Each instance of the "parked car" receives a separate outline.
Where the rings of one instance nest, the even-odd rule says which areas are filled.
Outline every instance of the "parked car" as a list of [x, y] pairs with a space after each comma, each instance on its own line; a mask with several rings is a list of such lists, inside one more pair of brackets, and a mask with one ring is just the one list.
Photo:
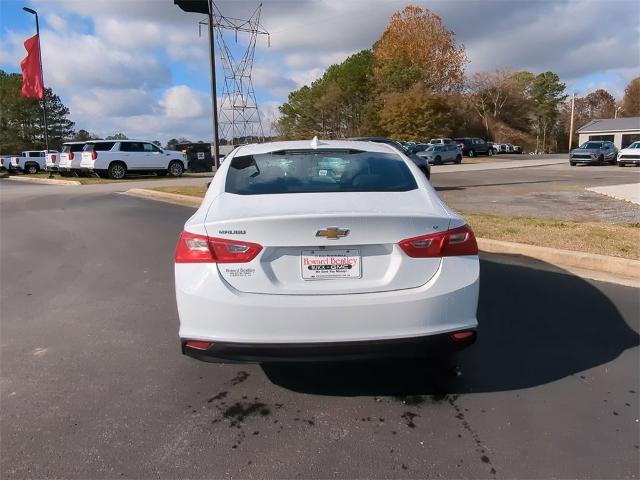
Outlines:
[[47, 153], [54, 153], [54, 150], [44, 151], [46, 150], [40, 150], [38, 151], [24, 151], [18, 156], [10, 157], [9, 169], [11, 170], [29, 174], [35, 174], [42, 170], [46, 170], [46, 159], [45, 157]]
[[627, 147], [620, 150], [617, 157], [617, 162], [619, 167], [625, 166], [629, 164], [637, 166], [640, 166], [640, 141], [638, 141], [633, 143]]
[[440, 145], [454, 143], [454, 141], [452, 139], [448, 138], [434, 138], [429, 141], [429, 144], [434, 145]]
[[430, 165], [425, 159], [417, 155], [400, 143], [386, 137], [355, 137], [348, 139], [355, 141], [368, 141], [387, 144], [395, 148], [412, 160], [423, 172], [428, 179], [430, 179]]
[[[277, 142], [240, 146], [219, 168], [198, 211], [187, 221], [177, 243], [175, 254], [175, 287], [182, 353], [205, 361], [288, 361], [333, 360], [378, 357], [421, 357], [451, 352], [471, 345], [476, 339], [479, 280], [478, 248], [473, 233], [463, 218], [445, 205], [416, 166], [396, 149], [374, 142], [350, 141], [320, 141]], [[347, 166], [339, 179], [316, 175], [319, 165], [339, 158]]]
[[104, 140], [93, 140], [85, 143], [81, 157], [80, 170], [90, 171], [112, 179], [123, 179], [127, 173], [156, 173], [160, 175], [181, 176], [185, 170], [186, 158], [185, 153], [169, 150], [164, 150], [150, 142], [135, 140], [108, 141]]
[[480, 138], [474, 137], [465, 137], [463, 138], [458, 138], [454, 139], [456, 143], [460, 146], [463, 154], [468, 156], [473, 157], [480, 154], [492, 156], [495, 152], [495, 150], [491, 144]]
[[569, 155], [569, 161], [571, 166], [575, 166], [577, 163], [600, 164], [607, 162], [611, 164], [615, 164], [617, 155], [617, 149], [613, 143], [609, 141], [587, 141], [581, 145], [576, 149], [572, 150]]
[[451, 144], [446, 144], [432, 145], [425, 150], [417, 153], [417, 155], [425, 158], [431, 164], [439, 165], [446, 162], [461, 163], [462, 161], [462, 152], [459, 146], [453, 143]]
[[45, 171], [58, 171], [58, 164], [60, 159], [60, 155], [57, 151], [55, 152], [49, 152], [45, 154]]
[[62, 149], [59, 156], [58, 169], [61, 174], [66, 174], [79, 171], [82, 158], [82, 153], [85, 143], [86, 142], [66, 142], [62, 145]]
[[513, 147], [514, 153], [518, 154], [522, 154], [522, 147], [520, 146], [514, 145]]

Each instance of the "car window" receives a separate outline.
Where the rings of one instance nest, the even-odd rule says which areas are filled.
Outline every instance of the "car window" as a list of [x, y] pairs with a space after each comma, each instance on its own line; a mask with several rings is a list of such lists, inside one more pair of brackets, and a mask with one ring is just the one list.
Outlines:
[[156, 145], [146, 142], [142, 144], [143, 150], [143, 151], [148, 152], [159, 152], [160, 150]]
[[602, 143], [600, 142], [586, 142], [579, 146], [580, 149], [597, 149], [601, 147]]
[[444, 151], [444, 147], [440, 146], [436, 146], [435, 149], [435, 151]]
[[115, 144], [115, 142], [97, 142], [95, 143], [88, 143], [84, 146], [83, 151], [89, 151], [87, 152], [96, 151], [108, 151], [112, 149]]
[[345, 150], [326, 150], [322, 151], [296, 150], [233, 157], [227, 173], [225, 188], [226, 192], [243, 195], [330, 192], [398, 192], [416, 189], [417, 185], [412, 173], [403, 160], [396, 154]]
[[145, 150], [142, 142], [122, 142], [120, 145], [120, 151], [129, 152], [144, 152]]

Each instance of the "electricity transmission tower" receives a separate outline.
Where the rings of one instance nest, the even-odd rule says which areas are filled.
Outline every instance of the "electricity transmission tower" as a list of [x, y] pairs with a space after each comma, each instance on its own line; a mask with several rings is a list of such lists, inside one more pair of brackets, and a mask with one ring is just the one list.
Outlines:
[[[252, 80], [252, 73], [255, 49], [258, 35], [266, 35], [270, 44], [269, 32], [260, 24], [260, 19], [262, 4], [258, 6], [248, 20], [239, 19], [223, 15], [217, 6], [212, 1], [211, 6], [211, 12], [224, 75], [222, 95], [219, 108], [219, 130], [221, 137], [234, 144], [256, 142], [261, 142], [265, 138]], [[244, 51], [233, 53], [224, 36], [225, 31], [232, 31], [235, 35], [236, 45], [238, 40], [238, 32], [248, 35], [249, 39]]]

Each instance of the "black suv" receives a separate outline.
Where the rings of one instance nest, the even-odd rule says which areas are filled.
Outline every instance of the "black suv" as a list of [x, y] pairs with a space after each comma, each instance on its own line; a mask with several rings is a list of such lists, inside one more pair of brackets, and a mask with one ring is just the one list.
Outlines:
[[430, 180], [430, 166], [427, 160], [417, 155], [411, 149], [406, 147], [400, 143], [387, 137], [354, 137], [347, 140], [362, 141], [369, 141], [379, 143], [384, 143], [392, 146], [411, 159], [425, 175]]
[[481, 154], [492, 156], [496, 153], [496, 151], [493, 144], [486, 141], [480, 138], [474, 137], [466, 137], [462, 138], [457, 138], [453, 140], [459, 144], [463, 154], [472, 157]]

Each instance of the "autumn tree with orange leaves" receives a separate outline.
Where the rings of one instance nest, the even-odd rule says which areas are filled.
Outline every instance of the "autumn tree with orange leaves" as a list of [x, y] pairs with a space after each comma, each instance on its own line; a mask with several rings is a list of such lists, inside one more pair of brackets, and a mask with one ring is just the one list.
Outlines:
[[372, 48], [377, 64], [374, 75], [378, 91], [382, 93], [404, 91], [419, 82], [430, 93], [443, 93], [461, 90], [464, 80], [464, 69], [467, 62], [464, 45], [456, 45], [453, 32], [444, 26], [441, 18], [428, 9], [415, 6], [408, 6], [394, 14], [381, 38]]

